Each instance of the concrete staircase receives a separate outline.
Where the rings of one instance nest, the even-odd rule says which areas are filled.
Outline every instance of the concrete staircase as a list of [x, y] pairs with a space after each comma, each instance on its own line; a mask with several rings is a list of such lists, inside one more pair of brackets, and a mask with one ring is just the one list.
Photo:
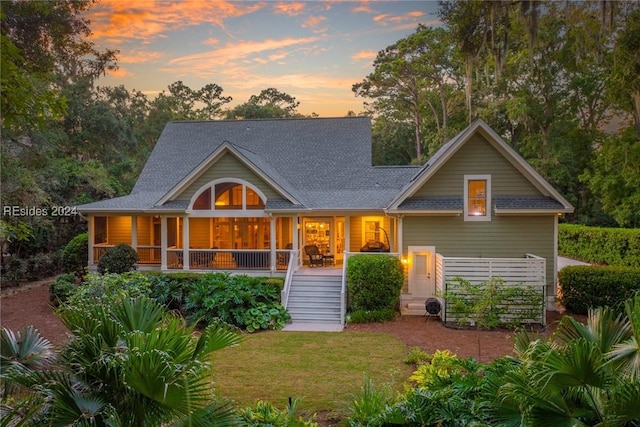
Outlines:
[[[287, 307], [288, 312], [291, 316], [291, 325], [309, 324], [322, 325], [337, 327], [342, 330], [340, 315], [341, 301], [341, 276], [306, 275], [295, 273], [291, 285]], [[293, 330], [290, 326], [284, 329]], [[305, 330], [313, 330], [310, 327]]]

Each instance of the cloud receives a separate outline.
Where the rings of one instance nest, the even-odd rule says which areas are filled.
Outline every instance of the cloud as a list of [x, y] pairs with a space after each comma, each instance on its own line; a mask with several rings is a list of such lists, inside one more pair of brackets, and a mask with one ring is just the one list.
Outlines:
[[318, 39], [314, 37], [309, 37], [305, 38], [268, 39], [259, 41], [242, 41], [235, 43], [230, 43], [219, 49], [175, 58], [169, 61], [168, 65], [178, 69], [183, 68], [190, 70], [195, 73], [204, 70], [221, 67], [242, 59], [254, 59], [250, 57], [260, 53], [271, 51], [279, 51], [283, 49], [314, 42]]
[[222, 0], [214, 1], [201, 0], [179, 1], [153, 0], [138, 0], [134, 2], [127, 2], [120, 0], [102, 0], [87, 12], [86, 17], [91, 21], [92, 35], [93, 39], [103, 39], [108, 40], [110, 44], [120, 44], [131, 40], [145, 43], [149, 43], [158, 38], [165, 37], [168, 32], [194, 25], [203, 24], [211, 24], [224, 28], [225, 20], [254, 12], [265, 6], [265, 3], [243, 2]]
[[305, 4], [302, 2], [278, 2], [273, 5], [275, 12], [279, 14], [285, 14], [289, 16], [295, 16], [299, 15], [303, 12], [305, 8]]
[[310, 17], [306, 19], [304, 23], [302, 25], [303, 29], [309, 27], [314, 28], [318, 26], [324, 21], [328, 18], [321, 16], [310, 16]]
[[133, 73], [127, 69], [122, 67], [117, 68], [119, 69], [113, 70], [108, 70], [107, 73], [109, 75], [116, 79], [123, 79], [128, 78], [134, 76], [134, 73]]
[[404, 23], [409, 21], [413, 23], [418, 18], [422, 17], [425, 13], [421, 11], [411, 11], [403, 15], [385, 14], [380, 14], [373, 17], [373, 20], [381, 25], [396, 24]]
[[125, 54], [118, 54], [117, 58], [119, 64], [123, 63], [130, 64], [137, 64], [144, 63], [157, 60], [166, 57], [166, 53], [157, 51], [147, 51], [139, 49], [132, 50], [127, 50]]
[[373, 50], [362, 50], [352, 55], [352, 59], [357, 60], [371, 60], [376, 58], [377, 56], [377, 52]]

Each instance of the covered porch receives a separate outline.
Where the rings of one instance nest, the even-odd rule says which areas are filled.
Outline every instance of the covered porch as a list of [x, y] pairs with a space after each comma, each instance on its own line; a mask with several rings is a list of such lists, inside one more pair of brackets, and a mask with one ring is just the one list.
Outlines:
[[256, 211], [241, 216], [159, 215], [93, 215], [89, 217], [89, 267], [95, 268], [100, 259], [108, 249], [120, 243], [128, 244], [137, 251], [139, 269], [211, 271], [234, 271], [258, 274], [285, 275], [292, 259], [294, 269], [309, 265], [309, 259], [304, 250], [305, 246], [315, 246], [327, 261], [320, 266], [340, 268], [343, 264], [345, 250], [359, 251], [368, 243], [379, 242], [388, 250], [395, 241], [395, 223], [382, 215], [360, 215], [356, 216], [327, 214], [320, 216], [283, 215], [275, 216]]

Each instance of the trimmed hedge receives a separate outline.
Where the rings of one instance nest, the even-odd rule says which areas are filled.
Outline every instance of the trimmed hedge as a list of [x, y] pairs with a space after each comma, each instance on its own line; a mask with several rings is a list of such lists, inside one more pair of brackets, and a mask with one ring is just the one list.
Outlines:
[[560, 255], [594, 264], [605, 265], [640, 267], [640, 229], [607, 228], [570, 224], [559, 224], [558, 251]]
[[569, 266], [562, 269], [558, 276], [561, 290], [560, 301], [566, 309], [575, 314], [587, 314], [590, 308], [608, 306], [618, 312], [622, 312], [624, 308], [624, 301], [634, 296], [634, 294], [640, 291], [640, 268], [634, 267], [600, 266]]
[[97, 270], [101, 274], [106, 274], [110, 273], [121, 274], [130, 271], [135, 270], [135, 265], [138, 260], [138, 256], [136, 250], [124, 243], [120, 243], [108, 249], [98, 262]]
[[348, 259], [347, 274], [347, 283], [349, 295], [350, 308], [353, 312], [360, 310], [366, 311], [391, 310], [396, 310], [404, 280], [403, 268], [401, 262], [397, 257], [390, 255], [354, 255]]
[[88, 233], [81, 233], [70, 240], [64, 248], [62, 254], [63, 273], [73, 273], [78, 277], [82, 277], [86, 272], [88, 264]]

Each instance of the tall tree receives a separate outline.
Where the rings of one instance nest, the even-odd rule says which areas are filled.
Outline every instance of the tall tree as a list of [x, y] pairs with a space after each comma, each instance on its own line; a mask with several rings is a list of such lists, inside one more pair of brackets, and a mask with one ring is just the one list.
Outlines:
[[400, 120], [405, 120], [413, 124], [414, 131], [415, 157], [418, 163], [424, 162], [423, 153], [424, 138], [423, 133], [425, 114], [430, 116], [437, 132], [445, 139], [448, 135], [449, 117], [448, 97], [451, 88], [457, 86], [457, 64], [455, 60], [455, 51], [447, 30], [443, 28], [435, 28], [419, 25], [414, 33], [379, 52], [373, 64], [375, 70], [361, 82], [354, 84], [351, 89], [358, 96], [374, 100], [368, 105], [374, 115], [393, 113]]
[[302, 116], [297, 111], [300, 102], [294, 97], [275, 88], [269, 88], [261, 91], [259, 95], [252, 95], [247, 102], [240, 104], [226, 112], [227, 119], [248, 119], [271, 118], [289, 118]]

